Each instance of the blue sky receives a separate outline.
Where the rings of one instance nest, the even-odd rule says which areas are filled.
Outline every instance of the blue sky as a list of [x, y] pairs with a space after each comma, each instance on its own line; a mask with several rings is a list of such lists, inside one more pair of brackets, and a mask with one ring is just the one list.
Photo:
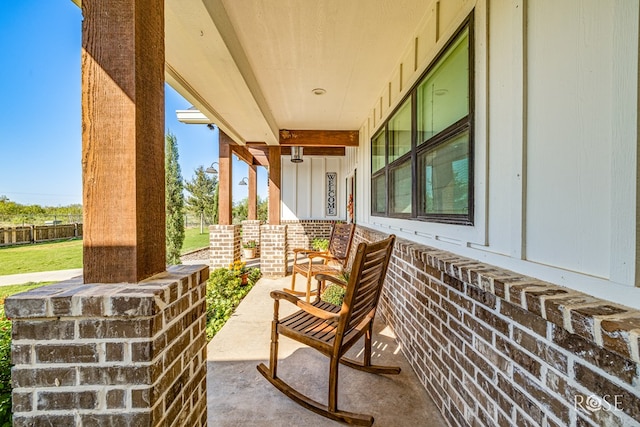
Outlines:
[[[0, 68], [0, 196], [4, 195], [16, 203], [55, 206], [82, 203], [81, 139], [81, 82], [80, 78], [81, 32], [81, 11], [71, 0], [42, 0], [38, 1], [0, 1], [0, 42], [3, 52]], [[184, 180], [191, 180], [198, 165], [206, 167], [218, 159], [217, 131], [213, 132], [204, 125], [185, 125], [176, 120], [175, 109], [188, 109], [191, 105], [169, 86], [165, 84], [165, 127], [177, 136], [181, 169]], [[236, 160], [233, 166], [233, 183], [237, 184], [247, 173], [247, 164]], [[266, 198], [266, 170], [258, 167], [258, 194]], [[247, 187], [233, 185], [234, 202], [247, 197]]]

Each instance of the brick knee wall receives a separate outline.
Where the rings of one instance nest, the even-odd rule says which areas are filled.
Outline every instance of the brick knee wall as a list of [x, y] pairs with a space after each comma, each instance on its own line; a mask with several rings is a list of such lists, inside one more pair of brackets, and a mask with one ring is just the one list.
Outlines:
[[260, 265], [261, 273], [267, 277], [284, 277], [287, 272], [287, 225], [263, 225], [261, 228], [261, 250]]
[[288, 253], [289, 257], [293, 257], [293, 249], [298, 248], [311, 249], [311, 244], [314, 238], [325, 239], [329, 239], [335, 221], [331, 220], [286, 220], [281, 223], [287, 225], [287, 235]]
[[[381, 300], [380, 313], [395, 332], [405, 355], [431, 397], [452, 426], [640, 426], [640, 364], [638, 349], [638, 337], [640, 330], [640, 312], [635, 310], [506, 270], [402, 239], [397, 240]], [[353, 243], [380, 240], [387, 235], [358, 226]]]
[[62, 282], [9, 297], [5, 304], [7, 316], [13, 319], [12, 361], [15, 366], [12, 371], [14, 426], [52, 425], [59, 426], [87, 425], [108, 426], [206, 426], [206, 319], [205, 286], [209, 273], [208, 266], [171, 266], [168, 272], [137, 284], [83, 284], [78, 280]]
[[241, 249], [240, 231], [241, 225], [216, 225], [209, 226], [210, 238], [210, 267], [214, 269], [223, 267], [226, 268], [235, 261], [240, 259]]

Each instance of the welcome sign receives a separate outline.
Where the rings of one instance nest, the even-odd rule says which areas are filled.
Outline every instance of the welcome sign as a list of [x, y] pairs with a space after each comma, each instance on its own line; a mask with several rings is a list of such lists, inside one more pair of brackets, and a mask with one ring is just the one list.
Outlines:
[[337, 172], [326, 172], [326, 216], [337, 216]]

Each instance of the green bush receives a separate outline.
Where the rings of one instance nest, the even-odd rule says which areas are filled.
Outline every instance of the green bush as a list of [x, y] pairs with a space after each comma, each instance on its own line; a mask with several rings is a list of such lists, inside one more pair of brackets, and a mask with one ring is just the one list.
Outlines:
[[327, 250], [329, 245], [329, 241], [328, 239], [314, 238], [312, 241], [312, 249], [318, 251], [325, 251]]
[[8, 427], [12, 426], [11, 395], [11, 321], [6, 319], [4, 311], [4, 305], [0, 305], [0, 427]]
[[344, 288], [338, 285], [334, 284], [329, 284], [325, 289], [321, 296], [321, 300], [338, 306], [341, 306], [346, 292]]
[[[207, 339], [210, 340], [223, 326], [242, 300], [261, 276], [259, 268], [252, 268], [246, 269], [243, 263], [234, 263], [228, 268], [218, 268], [212, 272], [207, 283], [206, 301], [207, 307], [207, 320], [206, 329]], [[247, 273], [248, 283], [242, 286], [242, 274]]]

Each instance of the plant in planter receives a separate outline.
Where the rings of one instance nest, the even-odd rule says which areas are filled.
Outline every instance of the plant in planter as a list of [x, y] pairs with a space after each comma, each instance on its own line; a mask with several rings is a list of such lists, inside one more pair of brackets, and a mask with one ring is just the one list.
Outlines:
[[243, 244], [243, 255], [245, 259], [251, 259], [255, 258], [255, 253], [257, 245], [256, 241], [254, 240], [249, 240]]
[[229, 265], [229, 270], [232, 276], [241, 279], [241, 285], [246, 285], [248, 281], [248, 275], [249, 271], [244, 262], [240, 261], [236, 261]]

